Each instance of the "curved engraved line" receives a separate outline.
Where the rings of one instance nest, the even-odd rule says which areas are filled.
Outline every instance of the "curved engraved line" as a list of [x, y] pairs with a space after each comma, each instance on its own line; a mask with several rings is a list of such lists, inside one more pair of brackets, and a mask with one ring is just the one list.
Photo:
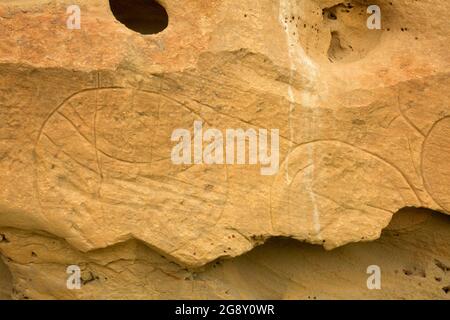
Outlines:
[[405, 112], [401, 109], [400, 102], [400, 97], [401, 96], [397, 95], [397, 102], [398, 110], [401, 116], [405, 121], [413, 130], [418, 132], [422, 137], [425, 137], [425, 135], [404, 113]]
[[[36, 148], [41, 139], [44, 130], [46, 125], [51, 118], [57, 113], [63, 117], [71, 124], [81, 137], [85, 139], [94, 149], [96, 153], [97, 163], [98, 168], [101, 176], [102, 176], [102, 171], [99, 163], [98, 152], [111, 159], [126, 163], [133, 164], [151, 164], [151, 162], [141, 161], [131, 161], [123, 159], [113, 156], [102, 150], [96, 146], [96, 120], [94, 120], [94, 132], [94, 142], [90, 141], [85, 135], [81, 133], [73, 122], [65, 115], [59, 111], [67, 102], [79, 94], [91, 91], [104, 90], [112, 90], [116, 89], [131, 90], [131, 88], [109, 87], [107, 88], [100, 88], [88, 89], [80, 91], [74, 94], [67, 99], [53, 111], [44, 123], [40, 131], [40, 135], [38, 136], [38, 140], [36, 144]], [[95, 113], [94, 119], [96, 118], [96, 111]], [[97, 101], [96, 103], [96, 110], [97, 108]]]
[[397, 105], [399, 113], [399, 116], [403, 118], [403, 119], [413, 130], [414, 131], [418, 132], [423, 138], [420, 157], [421, 159], [419, 165], [420, 170], [417, 170], [414, 159], [413, 158], [410, 141], [408, 137], [407, 137], [410, 154], [411, 161], [414, 167], [414, 169], [420, 178], [422, 182], [422, 184], [427, 192], [429, 193], [425, 186], [423, 171], [421, 167], [422, 160], [423, 148], [426, 139], [428, 135], [423, 132], [414, 124], [404, 112], [404, 111], [401, 107], [400, 98], [400, 94], [398, 94], [397, 97]]
[[[195, 115], [199, 118], [203, 120], [205, 124], [212, 125], [204, 117], [194, 110], [190, 108], [184, 103], [176, 99], [161, 92], [158, 92], [146, 89], [137, 89], [140, 91], [152, 94], [156, 94], [162, 96], [167, 99], [181, 106], [191, 113]], [[229, 198], [229, 168], [227, 164], [224, 164], [225, 170], [225, 174], [226, 190], [227, 190], [224, 203], [217, 219], [213, 226], [204, 228], [214, 228], [220, 221], [223, 216], [224, 210], [225, 212], [225, 207], [228, 202]], [[186, 97], [195, 102], [210, 109], [210, 110], [215, 111], [211, 106], [201, 103], [191, 97], [185, 95], [181, 95]], [[191, 168], [190, 166], [187, 170]]]
[[292, 185], [292, 184], [298, 175], [313, 165], [313, 162], [312, 162], [308, 164], [296, 172], [289, 183], [287, 188], [290, 190], [290, 189]]
[[[168, 96], [164, 94], [149, 90], [137, 89], [129, 87], [119, 87], [111, 86], [113, 87], [92, 88], [84, 89], [79, 91], [72, 94], [61, 102], [47, 117], [40, 128], [37, 140], [35, 144], [35, 151], [42, 137], [42, 134], [48, 122], [53, 116], [56, 113], [69, 101], [73, 98], [81, 94], [92, 91], [117, 90], [134, 90], [145, 93], [150, 94], [154, 94], [162, 96], [169, 100], [174, 102], [182, 107], [187, 111], [195, 115], [201, 119], [207, 124], [210, 123], [199, 114], [190, 108], [184, 103]], [[106, 156], [112, 159], [126, 163], [133, 164], [150, 164], [153, 162], [143, 161], [131, 161], [123, 159], [113, 156], [102, 150], [98, 148], [85, 136], [80, 132], [73, 123], [69, 119], [69, 121], [79, 134], [99, 152]], [[60, 112], [58, 113], [62, 115], [68, 120], [68, 118]], [[97, 104], [96, 107], [97, 110]]]
[[[37, 199], [40, 208], [41, 214], [48, 223], [49, 221], [43, 213], [44, 211], [41, 196], [39, 191], [38, 166], [38, 154], [37, 149], [41, 140], [44, 130], [47, 124], [56, 112], [61, 108], [69, 101], [73, 98], [84, 93], [99, 90], [125, 89], [121, 87], [105, 87], [103, 88], [95, 87], [93, 88], [89, 88], [78, 91], [72, 94], [67, 97], [50, 112], [42, 124], [39, 130], [37, 139], [34, 145], [33, 153], [34, 157], [34, 183], [35, 195]], [[81, 237], [85, 237], [81, 235]]]
[[[423, 176], [420, 171], [420, 168], [416, 166], [416, 162], [414, 158], [414, 153], [411, 146], [411, 142], [409, 137], [407, 135], [406, 138], [408, 143], [409, 157], [412, 164], [415, 172], [417, 176], [418, 177], [422, 180], [422, 184], [424, 183], [423, 180]], [[420, 165], [420, 159], [419, 161], [419, 167]]]
[[[97, 164], [98, 169], [100, 178], [100, 181], [98, 189], [98, 196], [100, 199], [100, 193], [102, 186], [104, 177], [103, 174], [103, 169], [101, 165], [100, 160], [98, 153], [97, 140], [97, 126], [98, 104], [98, 100], [99, 96], [98, 91], [97, 89], [95, 92], [95, 107], [93, 121], [93, 126], [92, 130], [94, 143], [94, 147]], [[99, 75], [97, 72], [97, 88], [99, 88]]]
[[[244, 123], [252, 127], [258, 127], [262, 129], [266, 129], [270, 132], [270, 127], [262, 126], [259, 124], [255, 124], [251, 122], [234, 115], [222, 112], [207, 104], [199, 101], [189, 96], [179, 93], [177, 95], [190, 99], [196, 103], [210, 110], [214, 113], [231, 119], [237, 121]], [[209, 125], [209, 122], [205, 119], [199, 114], [193, 110], [189, 108], [182, 102], [174, 98], [168, 96], [162, 93], [158, 93], [153, 91], [147, 90], [141, 90], [145, 92], [159, 94], [170, 100], [175, 102], [183, 106], [194, 114], [196, 115]], [[293, 143], [293, 145], [295, 148], [298, 144], [290, 138], [281, 134], [280, 133], [279, 137], [289, 142]]]
[[[228, 204], [229, 198], [230, 189], [229, 186], [229, 174], [228, 170], [229, 170], [228, 166], [225, 162], [225, 165], [224, 163], [225, 171], [226, 193], [224, 194], [225, 198], [217, 219], [215, 223], [209, 226], [205, 226], [200, 229], [199, 228], [199, 233], [202, 233], [212, 229], [216, 227], [222, 218], [225, 210], [226, 205]], [[191, 239], [187, 239], [189, 240], [184, 241], [176, 248], [172, 250], [167, 252], [168, 255], [175, 256], [173, 255], [194, 240]]]
[[[273, 234], [274, 230], [274, 225], [272, 209], [272, 202], [273, 196], [272, 191], [272, 187], [271, 187], [269, 195], [269, 209], [271, 228]], [[296, 172], [292, 178], [287, 186], [288, 192], [290, 189], [292, 184], [295, 180], [298, 175], [306, 169], [310, 167], [314, 163], [310, 163], [308, 164]], [[288, 196], [288, 209], [289, 211], [289, 206], [290, 198], [288, 194]]]
[[[294, 150], [302, 146], [319, 142], [334, 142], [343, 144], [355, 149], [365, 152], [369, 154], [373, 157], [379, 160], [383, 163], [394, 169], [396, 171], [401, 175], [418, 201], [420, 205], [422, 205], [422, 201], [415, 189], [409, 181], [404, 173], [396, 166], [392, 164], [380, 156], [374, 153], [363, 148], [358, 147], [346, 142], [340, 140], [334, 139], [318, 139], [315, 140], [299, 144], [297, 146]], [[270, 220], [272, 228], [272, 231], [274, 231], [273, 227], [274, 223], [273, 212], [273, 204], [272, 200], [273, 196], [272, 197], [275, 182], [276, 180], [274, 179], [271, 186], [270, 191]], [[282, 163], [280, 167], [282, 167], [285, 165], [286, 159]]]
[[[49, 221], [43, 213], [44, 211], [41, 196], [39, 190], [39, 186], [37, 158], [37, 149], [41, 140], [46, 126], [50, 119], [69, 101], [73, 98], [84, 93], [92, 91], [105, 90], [118, 89], [122, 89], [119, 87], [112, 87], [98, 88], [99, 80], [97, 77], [97, 87], [84, 89], [76, 92], [70, 95], [61, 102], [56, 108], [51, 111], [42, 124], [39, 131], [37, 139], [34, 146], [34, 152], [35, 164], [34, 173], [35, 177], [34, 182], [35, 192], [39, 205], [42, 217], [43, 215], [47, 221]], [[81, 233], [79, 231], [78, 235], [86, 242], [90, 244], [88, 245], [94, 246], [92, 242]], [[92, 220], [97, 223], [94, 219]], [[96, 107], [97, 109], [97, 102]]]
[[[68, 118], [59, 111], [68, 101], [81, 94], [93, 91], [108, 90], [135, 90], [146, 93], [160, 95], [177, 104], [198, 117], [208, 124], [210, 123], [196, 112], [187, 106], [186, 104], [159, 92], [149, 90], [137, 89], [129, 87], [110, 86], [112, 87], [101, 87], [89, 88], [78, 91], [70, 95], [66, 98], [51, 111], [42, 124], [39, 130], [38, 136], [34, 145], [34, 158], [35, 162], [34, 169], [34, 186], [35, 192], [40, 208], [41, 214], [48, 223], [50, 223], [46, 216], [42, 214], [44, 211], [39, 190], [37, 154], [37, 149], [42, 138], [43, 133], [46, 126], [49, 121], [57, 112], [67, 119]], [[95, 147], [90, 140], [79, 131], [72, 121], [68, 121], [82, 137], [99, 152], [112, 159], [123, 162], [133, 164], [149, 164], [149, 162], [132, 162], [114, 157]], [[225, 200], [218, 218], [214, 225], [209, 227], [210, 228], [216, 226], [222, 216], [229, 199], [229, 169], [227, 165], [225, 165], [226, 183], [226, 187], [227, 191], [225, 196]], [[131, 233], [125, 239], [136, 239], [145, 242], [148, 246], [150, 244]], [[94, 248], [95, 248], [92, 242], [80, 233], [80, 236]], [[98, 106], [96, 102], [96, 111]]]
[[[81, 132], [73, 122], [73, 121], [61, 112], [57, 111], [56, 113], [60, 115], [69, 122], [78, 134], [93, 148], [106, 157], [107, 157], [113, 160], [130, 164], [149, 164], [154, 163], [153, 161], [149, 162], [131, 161], [119, 158], [111, 155], [104, 151], [99, 148], [97, 149], [94, 143]], [[160, 160], [165, 160], [169, 158], [164, 158], [166, 159], [162, 159]], [[99, 167], [99, 164], [96, 165]]]
[[[175, 99], [169, 97], [164, 94], [161, 94], [155, 91], [138, 89], [123, 87], [104, 87], [100, 88], [91, 88], [82, 90], [75, 93], [71, 95], [67, 98], [60, 104], [49, 114], [39, 130], [37, 141], [35, 144], [35, 149], [37, 149], [37, 146], [41, 139], [43, 131], [48, 122], [53, 116], [56, 113], [69, 101], [73, 98], [81, 94], [92, 91], [117, 90], [134, 90], [145, 93], [152, 94], [160, 95], [176, 103], [188, 111], [196, 115], [207, 123], [208, 123], [204, 118], [183, 103]], [[126, 163], [133, 164], [150, 164], [153, 162], [143, 161], [132, 161], [123, 159], [111, 155], [97, 147], [95, 142], [93, 143], [85, 136], [81, 134], [74, 124], [70, 121], [69, 121], [83, 138], [92, 145], [95, 149], [97, 151], [109, 158]], [[95, 124], [94, 127], [94, 142], [95, 140]], [[64, 118], [69, 119], [60, 112], [58, 113], [64, 116]], [[96, 103], [96, 110], [97, 108], [97, 101]]]
[[[207, 124], [210, 125], [210, 123], [202, 116], [194, 110], [190, 108], [184, 103], [180, 101], [161, 92], [161, 93], [154, 91], [146, 89], [140, 89], [138, 90], [146, 93], [155, 94], [162, 96], [167, 99], [176, 103], [184, 108], [191, 113], [195, 115], [201, 119]], [[189, 96], [190, 100], [191, 100], [197, 103], [199, 103], [195, 100], [190, 97]], [[183, 95], [185, 97], [189, 97], [187, 96]], [[182, 94], [177, 93], [180, 95]]]
[[[400, 174], [415, 196], [419, 203], [422, 204], [422, 201], [415, 189], [409, 181], [404, 173], [395, 165], [391, 163], [382, 157], [370, 151], [360, 147], [355, 146], [349, 143], [336, 139], [317, 139], [312, 141], [302, 143], [297, 145], [297, 149], [302, 146], [319, 142], [333, 142], [342, 144], [360, 151], [362, 151], [381, 161], [383, 163], [394, 169]], [[272, 184], [271, 189], [272, 190], [274, 186], [275, 180]], [[284, 166], [286, 160], [284, 160], [281, 166]]]
[[70, 159], [76, 163], [80, 166], [98, 175], [99, 173], [93, 169], [85, 165], [81, 162], [76, 159], [64, 150], [62, 150], [61, 147], [61, 145], [58, 145], [48, 134], [44, 133], [43, 135], [56, 147], [61, 149], [61, 150], [60, 151]]
[[[287, 182], [289, 182], [287, 187], [288, 193], [287, 204], [288, 206], [287, 211], [288, 209], [288, 214], [290, 214], [291, 202], [291, 194], [290, 196], [291, 187], [294, 182], [299, 174], [313, 166], [314, 164], [315, 163], [311, 162], [296, 172], [292, 178]], [[311, 186], [310, 190], [305, 190], [308, 192], [312, 191], [313, 177], [309, 177]], [[273, 226], [273, 218], [271, 213], [271, 223]], [[314, 211], [314, 203], [312, 203], [312, 211]], [[318, 233], [317, 236], [321, 236]], [[289, 163], [287, 160], [287, 164]], [[312, 200], [311, 198], [311, 202], [313, 202]], [[314, 221], [314, 217], [313, 220]], [[314, 226], [314, 222], [313, 223]]]
[[[262, 125], [252, 123], [251, 121], [248, 121], [237, 116], [216, 110], [213, 106], [207, 104], [199, 101], [188, 96], [180, 93], [177, 93], [177, 95], [190, 99], [196, 103], [210, 110], [214, 113], [231, 119], [237, 121], [244, 123], [252, 127], [259, 127], [263, 129], [266, 129], [270, 131], [270, 127], [260, 126]], [[184, 105], [183, 103], [175, 99], [162, 94], [164, 96], [167, 98]], [[290, 138], [282, 135], [279, 136], [287, 141], [291, 141]], [[193, 113], [199, 116], [195, 111], [191, 110], [192, 112]], [[293, 141], [294, 145], [295, 147], [295, 141], [294, 143]]]
[[42, 201], [39, 190], [38, 173], [38, 156], [37, 149], [43, 133], [45, 127], [52, 116], [68, 101], [79, 94], [90, 91], [94, 90], [98, 90], [97, 86], [96, 88], [90, 88], [81, 90], [74, 93], [70, 95], [61, 102], [55, 109], [51, 111], [44, 121], [39, 129], [37, 138], [33, 148], [34, 164], [34, 183], [33, 181], [34, 188], [34, 192], [39, 205], [41, 215], [46, 221], [50, 223], [46, 216], [43, 214], [44, 210], [43, 208]]
[[428, 140], [436, 126], [442, 121], [449, 119], [450, 119], [450, 116], [447, 116], [440, 119], [433, 124], [425, 137], [422, 147], [421, 154], [421, 158], [420, 169], [421, 169], [424, 182], [424, 187], [427, 192], [434, 201], [440, 206], [442, 210], [448, 212], [448, 211], [433, 195], [430, 191], [430, 187], [428, 182], [425, 176], [424, 165], [425, 148]]

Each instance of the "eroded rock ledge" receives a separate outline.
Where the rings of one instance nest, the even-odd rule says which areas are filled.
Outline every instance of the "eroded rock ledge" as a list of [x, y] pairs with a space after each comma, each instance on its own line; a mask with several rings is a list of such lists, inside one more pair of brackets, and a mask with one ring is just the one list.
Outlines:
[[[83, 253], [73, 248], [63, 240], [47, 234], [39, 234], [3, 227], [0, 232], [6, 241], [0, 242], [0, 249], [4, 254], [3, 258], [14, 276], [13, 283], [0, 264], [0, 292], [11, 295], [11, 288], [14, 283], [13, 297], [17, 299], [120, 299], [124, 297], [132, 299], [355, 299], [368, 299], [448, 299], [450, 280], [449, 239], [450, 217], [429, 210], [406, 208], [395, 214], [393, 220], [380, 239], [373, 242], [351, 244], [328, 252], [319, 247], [285, 239], [274, 239], [237, 258], [215, 261], [201, 268], [187, 268], [176, 263], [138, 241], [132, 240], [88, 253]], [[66, 267], [75, 263], [81, 267], [82, 290], [68, 290], [66, 286]], [[367, 267], [375, 263], [382, 269], [382, 290], [366, 290]]]

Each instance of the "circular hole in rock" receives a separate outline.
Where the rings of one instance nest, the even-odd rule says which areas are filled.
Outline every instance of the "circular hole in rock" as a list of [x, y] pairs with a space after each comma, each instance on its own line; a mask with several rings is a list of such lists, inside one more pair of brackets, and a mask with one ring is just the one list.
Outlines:
[[109, 0], [111, 10], [116, 19], [130, 29], [136, 32], [146, 35], [159, 33], [160, 32], [167, 28], [169, 19], [165, 8], [156, 1], [152, 0]]

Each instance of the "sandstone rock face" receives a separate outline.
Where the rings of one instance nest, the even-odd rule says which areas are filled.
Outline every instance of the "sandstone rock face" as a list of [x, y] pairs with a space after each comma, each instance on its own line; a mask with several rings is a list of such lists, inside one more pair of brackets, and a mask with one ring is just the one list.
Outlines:
[[[450, 28], [444, 12], [450, 11], [449, 1], [347, 1], [325, 0], [197, 1], [165, 0], [148, 8], [150, 20], [140, 13], [146, 9], [144, 1], [77, 1], [81, 19], [79, 27], [70, 28], [71, 1], [0, 0], [0, 250], [4, 263], [0, 267], [0, 297], [27, 298], [288, 298], [448, 298], [449, 287], [450, 139]], [[174, 164], [174, 133], [181, 129], [192, 133], [190, 146], [207, 139], [194, 127], [201, 122], [203, 133], [223, 134], [232, 128], [259, 132], [259, 151], [263, 132], [278, 132], [279, 144], [270, 136], [266, 138], [279, 159], [270, 175], [261, 173], [267, 168], [260, 151], [254, 164], [249, 148], [242, 164], [235, 161], [210, 164], [193, 150], [193, 163]], [[383, 290], [366, 289], [366, 267], [375, 264], [383, 268]], [[66, 268], [74, 264], [82, 269], [82, 289], [68, 290]], [[381, 9], [381, 30], [367, 28], [367, 8], [374, 3]], [[436, 214], [410, 208], [426, 208], [442, 213]]]

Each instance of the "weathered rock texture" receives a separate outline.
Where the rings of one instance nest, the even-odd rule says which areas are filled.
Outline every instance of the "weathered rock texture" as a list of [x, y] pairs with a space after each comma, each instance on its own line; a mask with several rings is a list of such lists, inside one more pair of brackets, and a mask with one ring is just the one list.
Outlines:
[[[13, 290], [13, 298], [315, 298], [448, 298], [450, 254], [449, 224], [450, 202], [450, 30], [446, 13], [450, 11], [450, 1], [393, 1], [279, 0], [244, 1], [224, 0], [198, 1], [162, 0], [170, 21], [162, 33], [145, 36], [128, 29], [113, 16], [108, 1], [80, 0], [81, 30], [66, 29], [68, 1], [1, 0], [0, 11], [0, 251], [7, 268], [0, 264], [0, 292]], [[178, 128], [192, 128], [194, 120], [202, 120], [205, 128], [280, 129], [280, 170], [275, 176], [262, 176], [258, 165], [175, 165], [170, 161], [171, 133]], [[345, 244], [378, 239], [396, 211], [405, 207], [423, 207], [445, 214], [429, 218], [411, 209], [402, 220], [380, 240], [371, 243]], [[380, 265], [386, 274], [381, 291], [367, 291], [365, 269], [372, 264]], [[83, 290], [66, 289], [67, 265], [83, 266]], [[378, 4], [382, 11], [382, 30], [369, 30], [366, 26], [368, 4]], [[335, 250], [277, 239], [250, 251], [272, 237], [288, 237]]]

